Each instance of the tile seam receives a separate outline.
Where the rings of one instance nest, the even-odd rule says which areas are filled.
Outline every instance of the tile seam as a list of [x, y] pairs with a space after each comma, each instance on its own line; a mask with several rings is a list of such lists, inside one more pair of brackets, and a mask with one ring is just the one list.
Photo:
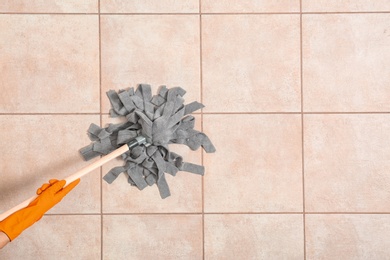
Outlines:
[[304, 150], [304, 110], [303, 103], [304, 105], [303, 80], [303, 28], [302, 23], [303, 25], [302, 6], [302, 0], [299, 1], [300, 7], [299, 25], [300, 39], [300, 79], [301, 101], [301, 152], [302, 182], [302, 208], [303, 212], [302, 216], [303, 232], [303, 251], [304, 259], [308, 258], [307, 257], [306, 252], [306, 216], [305, 211], [306, 213], [305, 202], [305, 176], [304, 167], [305, 163]]
[[[240, 115], [245, 114], [249, 115], [253, 114], [257, 114], [261, 115], [262, 114], [269, 115], [267, 114], [286, 115], [286, 114], [299, 115], [303, 114], [306, 115], [335, 115], [339, 114], [341, 115], [358, 114], [356, 115], [363, 114], [361, 115], [368, 114], [376, 114], [383, 115], [390, 114], [390, 111], [374, 112], [364, 112], [360, 111], [356, 112], [273, 112], [269, 112], [212, 112], [192, 113], [198, 115]], [[102, 112], [103, 113], [0, 113], [0, 116], [7, 116], [11, 115], [20, 116], [28, 116], [47, 115], [54, 116], [67, 115], [71, 116], [72, 115], [100, 115], [104, 116], [110, 114]]]
[[0, 117], [2, 115], [100, 115], [100, 113], [0, 113]]
[[204, 115], [223, 115], [228, 114], [226, 115], [233, 114], [231, 115], [251, 114], [274, 114], [278, 115], [291, 114], [299, 115], [304, 114], [302, 115], [318, 114], [322, 115], [331, 114], [342, 114], [340, 115], [347, 114], [390, 114], [390, 112], [384, 111], [382, 112], [203, 112]]
[[[302, 215], [304, 212], [204, 212], [206, 213], [198, 212], [148, 212], [142, 213], [137, 213], [80, 213], [55, 213], [45, 214], [45, 216], [99, 216], [104, 215], [102, 216], [115, 215], [151, 215], [197, 215], [202, 216], [202, 214], [207, 215]], [[310, 212], [306, 211], [305, 214], [308, 215], [390, 215], [390, 211], [388, 212], [368, 212], [370, 211], [364, 212]]]
[[[311, 12], [206, 12], [201, 15], [326, 15], [343, 14], [347, 15], [356, 14], [390, 14], [390, 11], [346, 11], [316, 12]], [[155, 13], [151, 12], [147, 13], [130, 13], [132, 12], [126, 13], [69, 13], [41, 12], [0, 12], [0, 15], [94, 15], [98, 16], [111, 15], [144, 15], [148, 16], [157, 15], [198, 15], [200, 14], [195, 12], [181, 13]]]
[[[201, 0], [199, 0], [199, 7], [198, 5], [199, 11], [199, 55], [200, 55], [199, 59], [200, 65], [199, 63], [200, 69], [200, 103], [204, 104], [203, 103], [203, 60], [202, 55], [203, 57], [202, 28], [202, 15], [201, 4]], [[202, 193], [202, 259], [204, 260], [205, 258], [205, 228], [204, 195], [204, 176], [202, 176], [201, 185], [203, 186], [201, 187]], [[201, 122], [201, 132], [205, 132], [203, 130], [204, 127], [203, 124], [203, 118], [204, 120], [203, 114], [204, 112], [202, 108], [200, 112]], [[204, 166], [204, 152], [201, 148], [201, 165]]]
[[[103, 115], [102, 110], [102, 82], [101, 77], [102, 79], [101, 72], [101, 66], [102, 62], [101, 53], [101, 26], [100, 5], [100, 0], [98, 0], [98, 22], [99, 40], [98, 44], [99, 50], [99, 97], [100, 117], [100, 125], [102, 128], [103, 124], [102, 119]], [[101, 238], [100, 244], [100, 248], [101, 260], [103, 260], [103, 193], [102, 189], [103, 185], [102, 184], [102, 177], [103, 173], [102, 166], [100, 168], [100, 222], [101, 220], [100, 227], [100, 240]]]

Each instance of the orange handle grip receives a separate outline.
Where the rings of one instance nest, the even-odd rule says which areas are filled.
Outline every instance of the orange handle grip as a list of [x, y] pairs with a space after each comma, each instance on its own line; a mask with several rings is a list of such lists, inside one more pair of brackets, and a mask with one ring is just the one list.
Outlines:
[[[65, 187], [66, 186], [70, 183], [80, 178], [94, 170], [100, 167], [109, 161], [121, 155], [129, 150], [129, 146], [126, 144], [115, 150], [109, 154], [104, 156], [97, 161], [85, 167], [73, 174], [66, 178], [65, 179], [66, 183]], [[35, 195], [30, 198], [26, 200], [14, 207], [0, 214], [0, 221], [1, 221], [6, 218], [10, 215], [19, 210], [28, 206], [31, 202], [37, 198], [37, 195]]]

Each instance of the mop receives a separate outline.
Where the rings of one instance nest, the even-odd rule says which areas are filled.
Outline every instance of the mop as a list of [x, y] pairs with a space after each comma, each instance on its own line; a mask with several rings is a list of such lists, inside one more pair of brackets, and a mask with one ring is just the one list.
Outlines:
[[[157, 185], [161, 198], [166, 198], [171, 195], [165, 176], [165, 172], [174, 176], [177, 172], [182, 171], [190, 172], [195, 174], [204, 175], [204, 167], [202, 166], [183, 161], [183, 157], [169, 150], [169, 144], [184, 144], [192, 150], [196, 150], [201, 147], [208, 153], [215, 152], [215, 148], [208, 137], [203, 133], [194, 129], [195, 119], [191, 113], [204, 107], [201, 103], [193, 102], [185, 105], [183, 96], [187, 92], [179, 86], [169, 89], [165, 86], [161, 86], [157, 94], [152, 96], [151, 85], [141, 84], [136, 89], [132, 88], [118, 91], [111, 90], [106, 92], [112, 107], [110, 111], [111, 117], [121, 117], [126, 121], [118, 124], [109, 124], [105, 129], [92, 123], [88, 130], [89, 137], [93, 143], [79, 150], [85, 161], [103, 155], [100, 159], [64, 179], [67, 185], [96, 169], [115, 158], [121, 156], [125, 164], [113, 168], [102, 178], [110, 184], [122, 173], [127, 174], [129, 186], [136, 186], [140, 191], [148, 186]], [[0, 221], [17, 211], [27, 206], [39, 196], [35, 195], [0, 215]]]

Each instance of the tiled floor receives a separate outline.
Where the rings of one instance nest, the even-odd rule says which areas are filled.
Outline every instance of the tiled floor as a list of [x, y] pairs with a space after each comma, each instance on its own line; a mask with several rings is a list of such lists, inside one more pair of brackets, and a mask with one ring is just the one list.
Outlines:
[[187, 102], [201, 100], [207, 107], [196, 115], [198, 128], [208, 134], [217, 148], [216, 154], [194, 152], [179, 146], [172, 147], [194, 163], [203, 163], [207, 169], [204, 178], [184, 172], [168, 180], [173, 196], [162, 201], [155, 186], [140, 192], [128, 185], [122, 175], [111, 185], [101, 181], [101, 175], [120, 161], [114, 161], [83, 178], [79, 186], [35, 225], [0, 252], [0, 259], [279, 259], [388, 259], [390, 254], [390, 20], [390, 1], [339, 0], [220, 0], [156, 0], [134, 1], [121, 0], [47, 1], [14, 0], [0, 2], [0, 211], [6, 210], [33, 194], [38, 186], [52, 177], [63, 178], [86, 164], [77, 153], [79, 148], [89, 143], [86, 132], [90, 123], [105, 124], [112, 121], [107, 114], [109, 107], [105, 94], [106, 90], [130, 87], [140, 83], [151, 83], [156, 91], [158, 85], [181, 86], [187, 90]]

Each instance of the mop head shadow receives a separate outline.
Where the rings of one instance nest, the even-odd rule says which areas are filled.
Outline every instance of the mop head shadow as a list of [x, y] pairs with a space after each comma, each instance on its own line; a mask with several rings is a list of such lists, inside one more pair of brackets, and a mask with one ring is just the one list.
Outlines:
[[112, 168], [102, 179], [111, 184], [121, 173], [127, 174], [129, 183], [141, 190], [148, 186], [157, 185], [161, 198], [170, 197], [170, 191], [165, 177], [165, 173], [175, 176], [177, 172], [183, 171], [204, 175], [204, 166], [184, 162], [182, 156], [170, 151], [168, 145], [173, 143], [186, 145], [192, 150], [196, 150], [201, 147], [208, 153], [215, 152], [215, 148], [207, 136], [203, 133], [194, 129], [195, 119], [191, 113], [204, 107], [201, 103], [195, 102], [185, 105], [183, 97], [187, 91], [179, 87], [169, 89], [164, 86], [160, 87], [158, 94], [152, 96], [150, 85], [142, 84], [135, 89], [121, 90], [117, 92], [113, 90], [106, 92], [112, 107], [110, 111], [110, 117], [122, 117], [126, 119], [125, 123], [111, 124], [103, 128], [92, 123], [87, 131], [92, 143], [79, 151], [86, 161], [95, 157], [108, 154], [136, 137], [141, 135], [145, 137], [148, 145], [138, 146], [123, 154], [124, 165]]

